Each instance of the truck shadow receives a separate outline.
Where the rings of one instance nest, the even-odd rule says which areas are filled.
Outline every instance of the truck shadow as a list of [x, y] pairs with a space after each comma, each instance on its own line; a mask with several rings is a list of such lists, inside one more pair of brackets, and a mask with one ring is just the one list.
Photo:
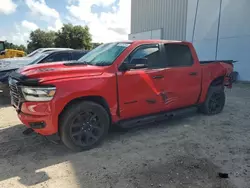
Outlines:
[[[19, 182], [26, 186], [30, 186], [47, 181], [50, 178], [48, 174], [41, 169], [61, 163], [70, 162], [70, 163], [77, 176], [76, 172], [80, 171], [79, 168], [83, 168], [79, 159], [84, 158], [88, 158], [93, 161], [97, 157], [101, 157], [106, 155], [119, 147], [126, 141], [146, 131], [151, 131], [151, 129], [158, 129], [161, 131], [165, 131], [170, 126], [178, 126], [181, 122], [186, 120], [172, 119], [167, 127], [162, 123], [151, 125], [147, 125], [126, 130], [119, 129], [115, 128], [111, 129], [107, 138], [103, 144], [96, 148], [89, 151], [78, 153], [74, 153], [70, 151], [61, 144], [57, 145], [52, 143], [43, 137], [35, 133], [26, 137], [22, 133], [26, 128], [22, 125], [18, 125], [8, 128], [0, 130], [0, 164], [3, 164], [0, 170], [0, 181], [11, 179], [9, 178], [19, 177]], [[80, 176], [75, 178], [82, 179]], [[6, 174], [6, 168], [8, 171]]]

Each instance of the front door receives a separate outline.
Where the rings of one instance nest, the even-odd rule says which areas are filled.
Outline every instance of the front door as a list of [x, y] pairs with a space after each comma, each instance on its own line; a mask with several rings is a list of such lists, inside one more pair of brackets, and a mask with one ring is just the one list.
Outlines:
[[135, 117], [155, 113], [161, 111], [163, 103], [163, 97], [161, 93], [163, 92], [164, 88], [165, 79], [164, 74], [165, 69], [157, 68], [152, 65], [160, 64], [162, 60], [160, 50], [158, 44], [150, 45], [143, 45], [133, 51], [125, 61], [127, 63], [131, 63], [133, 58], [147, 58], [148, 62], [148, 68], [130, 70], [123, 72], [118, 72], [118, 88], [119, 96], [120, 114], [122, 119], [132, 118]]

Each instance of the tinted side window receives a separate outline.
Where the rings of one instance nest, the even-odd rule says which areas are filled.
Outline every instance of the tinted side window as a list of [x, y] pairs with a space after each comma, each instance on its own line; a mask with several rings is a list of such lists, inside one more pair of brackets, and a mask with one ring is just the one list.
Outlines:
[[50, 55], [47, 59], [46, 57], [46, 60], [43, 62], [54, 62], [63, 61], [67, 61], [71, 60], [71, 58], [70, 53], [58, 53]]
[[87, 52], [72, 52], [72, 60], [77, 60], [84, 56], [86, 53]]
[[129, 63], [134, 59], [143, 58], [147, 58], [148, 62], [148, 67], [151, 68], [155, 67], [159, 67], [160, 61], [160, 53], [158, 45], [147, 45], [140, 47], [133, 52], [129, 57], [128, 59], [128, 63]]
[[166, 60], [169, 67], [173, 67], [188, 66], [192, 66], [193, 64], [193, 58], [190, 50], [188, 46], [187, 45], [173, 44], [166, 44], [165, 46], [166, 56]]

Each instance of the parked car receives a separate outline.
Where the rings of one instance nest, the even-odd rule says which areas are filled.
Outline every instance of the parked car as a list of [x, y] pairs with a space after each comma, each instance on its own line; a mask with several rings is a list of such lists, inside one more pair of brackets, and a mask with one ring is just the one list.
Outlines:
[[27, 57], [31, 57], [37, 54], [38, 53], [40, 53], [52, 51], [56, 51], [69, 50], [74, 50], [70, 48], [40, 48], [36, 50], [27, 55]]
[[17, 111], [19, 119], [27, 126], [29, 131], [33, 130], [42, 135], [58, 135], [66, 146], [75, 151], [80, 151], [90, 149], [102, 142], [108, 132], [109, 126], [114, 125], [126, 128], [148, 123], [160, 121], [187, 111], [193, 108], [197, 108], [206, 115], [218, 114], [223, 110], [225, 102], [224, 86], [231, 87], [230, 76], [233, 70], [233, 61], [199, 61], [195, 50], [191, 43], [178, 41], [149, 40], [118, 42], [102, 44], [75, 62], [66, 62], [29, 66], [17, 72], [12, 73], [9, 79], [12, 103]]
[[58, 50], [54, 51], [52, 50], [45, 52], [40, 52], [30, 57], [26, 57], [12, 58], [0, 60], [0, 90], [2, 90], [3, 94], [8, 96], [9, 95], [8, 84], [8, 78], [11, 73], [19, 68], [21, 68], [25, 66], [30, 65], [38, 64], [56, 62], [77, 60], [83, 56], [87, 53], [87, 51], [79, 50], [67, 50], [63, 49], [65, 50]]

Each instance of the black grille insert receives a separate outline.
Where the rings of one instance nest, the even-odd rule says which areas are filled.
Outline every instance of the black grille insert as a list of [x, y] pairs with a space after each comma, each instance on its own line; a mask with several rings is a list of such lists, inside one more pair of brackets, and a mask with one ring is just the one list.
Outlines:
[[17, 83], [17, 80], [11, 79], [10, 77], [9, 82], [10, 93], [12, 105], [17, 109], [20, 109], [22, 95]]

